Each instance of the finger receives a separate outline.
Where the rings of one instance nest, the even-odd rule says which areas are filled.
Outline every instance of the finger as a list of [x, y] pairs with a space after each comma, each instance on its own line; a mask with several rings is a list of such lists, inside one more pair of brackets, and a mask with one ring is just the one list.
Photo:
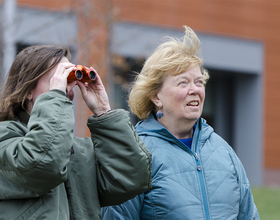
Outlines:
[[96, 80], [92, 81], [91, 81], [88, 83], [89, 87], [90, 87], [95, 90], [97, 89], [100, 90], [98, 89], [103, 89], [104, 87], [103, 83], [100, 76], [97, 74], [96, 76]]
[[93, 81], [92, 82], [96, 83], [96, 82], [100, 83], [100, 81], [102, 85], [102, 81], [101, 78], [96, 70], [92, 67], [89, 68], [89, 69], [94, 71], [96, 75], [96, 79]]
[[68, 67], [64, 70], [63, 75], [65, 75], [67, 78], [71, 72], [76, 70], [78, 69], [74, 66], [75, 67], [72, 66], [70, 67]]
[[60, 63], [58, 64], [65, 67], [66, 68], [73, 67], [76, 65], [70, 62], [62, 62], [64, 63]]
[[73, 82], [67, 84], [67, 87], [66, 87], [68, 91], [72, 90], [77, 84], [77, 81], [73, 81]]
[[86, 88], [84, 84], [85, 83], [83, 83], [80, 81], [76, 81], [79, 88], [83, 96], [86, 94]]
[[75, 67], [75, 65], [69, 62], [65, 63], [59, 63], [57, 68], [58, 72], [62, 72], [71, 67]]
[[74, 97], [74, 92], [75, 91], [71, 90], [68, 92], [68, 96], [69, 100], [73, 101]]

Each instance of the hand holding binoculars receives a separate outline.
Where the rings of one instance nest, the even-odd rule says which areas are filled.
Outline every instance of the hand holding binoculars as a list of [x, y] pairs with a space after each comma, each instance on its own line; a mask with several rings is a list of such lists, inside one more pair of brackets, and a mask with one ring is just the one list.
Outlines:
[[69, 83], [74, 81], [77, 80], [84, 82], [96, 81], [96, 72], [94, 70], [90, 70], [90, 69], [82, 65], [77, 65], [77, 70], [70, 72], [69, 77], [68, 75], [67, 82]]

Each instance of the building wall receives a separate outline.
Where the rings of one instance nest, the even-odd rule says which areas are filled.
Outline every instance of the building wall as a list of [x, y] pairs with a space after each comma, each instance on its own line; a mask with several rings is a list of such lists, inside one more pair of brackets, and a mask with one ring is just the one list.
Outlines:
[[35, 0], [17, 0], [18, 5], [27, 6], [29, 6], [41, 8], [46, 8], [54, 10], [57, 10], [66, 9], [72, 6], [75, 2], [76, 1], [70, 0], [54, 0], [56, 1], [48, 0], [39, 0], [41, 1]]
[[[75, 58], [76, 64], [82, 64], [89, 67], [91, 66], [96, 69], [101, 77], [103, 82], [105, 85], [109, 84], [109, 80], [107, 83], [107, 77], [110, 77], [110, 72], [108, 68], [110, 62], [110, 58], [108, 55], [108, 47], [110, 39], [110, 35], [108, 33], [112, 21], [111, 14], [111, 1], [95, 0], [83, 1], [85, 0], [64, 0], [54, 1], [44, 0], [40, 1], [34, 0], [17, 0], [18, 7], [24, 7], [51, 12], [60, 12], [72, 14], [76, 16], [78, 24], [78, 28], [75, 41]], [[92, 113], [85, 104], [81, 96], [79, 89], [75, 89], [75, 106], [76, 126], [75, 135], [81, 137], [90, 136], [89, 129], [85, 126], [88, 118]], [[111, 86], [107, 86], [107, 91], [110, 97], [114, 91], [110, 90]], [[72, 28], [76, 29], [76, 26]]]
[[278, 72], [280, 65], [279, 59], [280, 57], [280, 40], [279, 36], [280, 32], [280, 1], [274, 1], [261, 0], [249, 1], [240, 0], [232, 1], [211, 1], [159, 0], [149, 1], [151, 0], [137, 0], [133, 1], [125, 0], [114, 0], [114, 4], [119, 12], [119, 18], [123, 20], [175, 28], [180, 28], [184, 25], [188, 25], [196, 31], [203, 32], [214, 35], [231, 36], [244, 39], [262, 41], [264, 45], [264, 74], [263, 72], [264, 86], [263, 102], [264, 110], [263, 116], [264, 152], [264, 166], [268, 169], [280, 169], [280, 138], [278, 125], [280, 122], [280, 94], [279, 90], [280, 76]]
[[[154, 25], [171, 28], [182, 28], [182, 25], [188, 25], [196, 31], [209, 34], [224, 36], [232, 36], [244, 39], [262, 41], [264, 46], [264, 65], [263, 80], [264, 84], [263, 103], [263, 131], [264, 140], [263, 144], [264, 148], [264, 165], [267, 170], [280, 170], [280, 138], [278, 126], [280, 122], [280, 94], [279, 90], [280, 76], [278, 72], [280, 68], [280, 40], [279, 36], [280, 32], [280, 1], [255, 0], [217, 1], [209, 1], [205, 0], [197, 1], [175, 0], [112, 0], [114, 7], [114, 13], [117, 13], [117, 19], [122, 20]], [[51, 1], [23, 0], [18, 0], [18, 4], [23, 5], [30, 5], [38, 7], [45, 7], [59, 10], [67, 8], [70, 5], [79, 2], [71, 0]]]

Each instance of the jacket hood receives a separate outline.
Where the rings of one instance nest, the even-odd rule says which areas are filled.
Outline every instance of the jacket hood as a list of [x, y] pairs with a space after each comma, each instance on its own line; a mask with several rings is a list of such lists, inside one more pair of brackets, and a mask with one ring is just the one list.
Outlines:
[[[149, 136], [157, 137], [165, 140], [171, 142], [176, 143], [176, 139], [163, 125], [158, 122], [153, 114], [149, 114], [151, 115], [146, 119], [139, 122], [137, 124], [135, 127], [138, 134], [138, 135]], [[214, 131], [212, 127], [207, 124], [205, 119], [201, 118], [199, 118], [197, 122], [197, 125], [195, 131], [194, 137], [198, 135], [195, 134], [200, 133], [199, 137], [201, 142], [205, 142]]]

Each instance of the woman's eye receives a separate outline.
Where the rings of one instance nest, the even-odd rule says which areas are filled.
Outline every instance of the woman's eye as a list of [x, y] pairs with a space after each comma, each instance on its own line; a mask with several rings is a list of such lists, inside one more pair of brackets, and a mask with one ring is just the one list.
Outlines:
[[182, 81], [178, 84], [182, 85], [180, 84], [187, 84], [187, 82], [185, 81]]

